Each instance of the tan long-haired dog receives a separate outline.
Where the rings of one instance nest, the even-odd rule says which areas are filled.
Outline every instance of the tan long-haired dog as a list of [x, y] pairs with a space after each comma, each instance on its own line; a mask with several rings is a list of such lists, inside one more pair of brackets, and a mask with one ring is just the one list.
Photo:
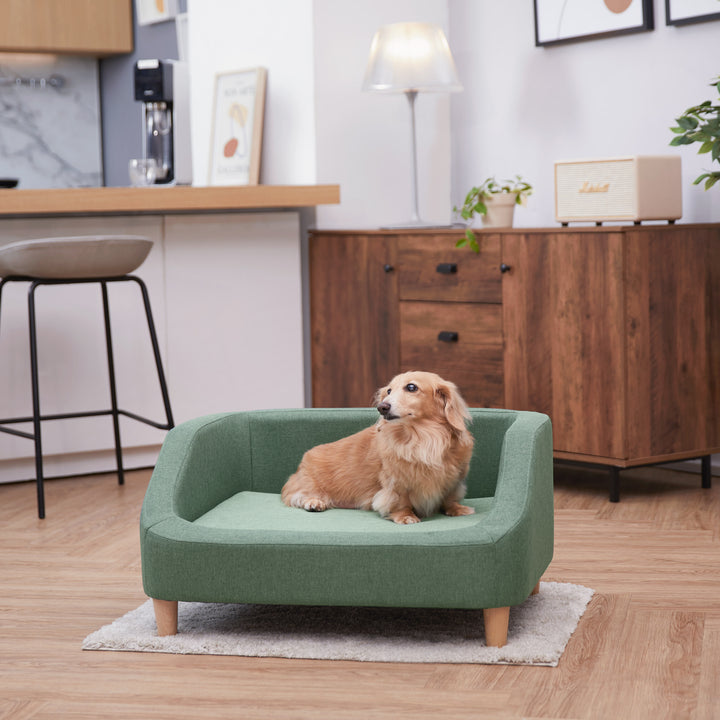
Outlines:
[[466, 491], [465, 481], [473, 448], [473, 437], [465, 425], [470, 418], [467, 406], [454, 384], [428, 372], [407, 372], [393, 378], [389, 384], [376, 392], [374, 405], [382, 415], [375, 425], [338, 441], [314, 447], [305, 453], [297, 471], [289, 478], [282, 491], [282, 499], [287, 505], [311, 511], [323, 511], [330, 508], [352, 508], [378, 511], [383, 517], [400, 524], [415, 523], [440, 511], [452, 516], [473, 514], [474, 508], [459, 504]]

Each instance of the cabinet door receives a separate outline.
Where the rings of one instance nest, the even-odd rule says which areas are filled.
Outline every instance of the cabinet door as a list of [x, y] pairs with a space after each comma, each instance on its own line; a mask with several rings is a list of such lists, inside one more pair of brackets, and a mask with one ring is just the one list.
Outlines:
[[176, 423], [209, 413], [260, 408], [282, 408], [301, 407], [305, 404], [304, 392], [300, 229], [298, 212], [219, 214], [166, 216], [164, 221], [165, 241], [165, 275], [167, 307], [168, 379]]
[[358, 407], [371, 405], [375, 390], [391, 379], [399, 371], [399, 342], [395, 236], [375, 236], [314, 233], [309, 238], [312, 354], [312, 393], [314, 407]]
[[678, 225], [672, 228], [657, 226], [628, 231], [627, 247], [628, 407], [628, 442], [631, 454], [636, 457], [660, 456], [675, 453], [699, 452], [720, 447], [720, 228]]
[[509, 408], [540, 411], [549, 414], [553, 423], [554, 447], [557, 452], [621, 459], [625, 457], [624, 374], [623, 235], [619, 232], [506, 233], [502, 241], [503, 262], [512, 268], [503, 275], [503, 321], [505, 337], [505, 383], [506, 403]]
[[[38, 287], [36, 294], [37, 331], [41, 411], [47, 415], [108, 409], [110, 404], [106, 347], [100, 286], [95, 283]], [[134, 283], [111, 283], [108, 287], [118, 402], [122, 409], [163, 422], [163, 406], [140, 292]], [[118, 233], [144, 236], [154, 241], [154, 248], [135, 273], [146, 282], [163, 357], [167, 359], [165, 343], [166, 315], [164, 283], [164, 248], [161, 216], [119, 216], [4, 219], [1, 244], [36, 238]], [[46, 476], [114, 471], [115, 463], [112, 423], [109, 418], [91, 417], [43, 423], [42, 436]], [[32, 413], [28, 337], [27, 284], [10, 282], [3, 288], [0, 330], [0, 417], [27, 417]], [[121, 418], [121, 439], [127, 468], [153, 464], [166, 433], [145, 424]], [[34, 442], [0, 432], [0, 483], [34, 478]], [[30, 430], [29, 426], [17, 425], [15, 429]]]

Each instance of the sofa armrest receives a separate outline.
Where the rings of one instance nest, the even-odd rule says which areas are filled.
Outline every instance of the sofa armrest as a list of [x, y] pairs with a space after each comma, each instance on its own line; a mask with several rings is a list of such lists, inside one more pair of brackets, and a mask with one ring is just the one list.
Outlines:
[[[499, 558], [503, 557], [508, 576], [522, 577], [524, 582], [517, 586], [515, 604], [523, 601], [552, 559], [554, 538], [553, 467], [552, 425], [549, 418], [543, 414], [531, 412], [519, 412], [516, 421], [508, 428], [503, 445], [493, 508], [484, 521], [484, 528], [494, 540]], [[503, 593], [511, 592], [511, 588], [504, 588]]]
[[235, 493], [251, 488], [251, 461], [248, 417], [243, 413], [225, 413], [198, 418], [179, 425], [169, 432], [164, 442], [146, 494], [141, 513], [141, 532], [159, 522], [171, 517], [178, 517], [192, 521]]

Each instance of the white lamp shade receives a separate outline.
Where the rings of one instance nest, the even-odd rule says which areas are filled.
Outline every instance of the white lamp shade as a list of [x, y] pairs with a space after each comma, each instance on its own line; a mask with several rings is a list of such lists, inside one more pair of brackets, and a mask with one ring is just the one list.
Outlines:
[[370, 55], [362, 87], [363, 90], [381, 92], [453, 92], [462, 90], [446, 37], [442, 29], [434, 24], [417, 22], [409, 22], [383, 26], [376, 33], [371, 44]]

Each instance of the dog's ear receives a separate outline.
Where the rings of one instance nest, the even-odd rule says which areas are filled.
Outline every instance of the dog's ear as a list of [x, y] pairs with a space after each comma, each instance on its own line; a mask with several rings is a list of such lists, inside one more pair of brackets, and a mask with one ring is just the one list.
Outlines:
[[467, 405], [459, 393], [458, 389], [453, 383], [445, 381], [435, 388], [435, 395], [443, 410], [448, 423], [459, 433], [466, 431], [466, 424], [471, 418]]
[[375, 391], [373, 397], [371, 406], [376, 407], [383, 401], [387, 392], [387, 387], [381, 387]]

